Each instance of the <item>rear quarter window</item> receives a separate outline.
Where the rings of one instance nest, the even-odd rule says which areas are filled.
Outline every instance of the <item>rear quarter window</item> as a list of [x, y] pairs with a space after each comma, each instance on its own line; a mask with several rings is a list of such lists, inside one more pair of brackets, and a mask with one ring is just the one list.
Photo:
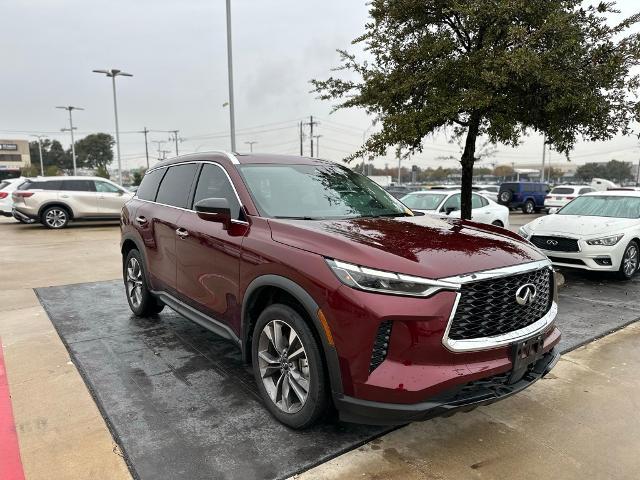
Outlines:
[[141, 182], [140, 186], [136, 192], [136, 196], [140, 199], [150, 201], [155, 201], [159, 185], [167, 169], [163, 168], [146, 173]]
[[60, 190], [61, 180], [50, 180], [48, 181], [27, 181], [22, 184], [17, 190]]

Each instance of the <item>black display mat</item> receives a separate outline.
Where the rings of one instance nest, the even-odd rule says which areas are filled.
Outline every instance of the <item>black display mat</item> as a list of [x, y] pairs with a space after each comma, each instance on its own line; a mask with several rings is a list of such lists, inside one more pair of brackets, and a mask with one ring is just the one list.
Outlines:
[[[132, 315], [128, 307], [121, 280], [36, 289], [36, 293], [95, 399], [116, 440], [122, 448], [133, 475], [142, 479], [262, 479], [285, 478], [310, 468], [387, 432], [389, 428], [364, 426], [331, 421], [302, 432], [287, 429], [271, 417], [259, 400], [252, 373], [241, 361], [237, 347], [229, 341], [222, 339], [166, 308], [157, 319], [141, 319]], [[640, 277], [630, 282], [619, 282], [606, 275], [565, 272], [566, 282], [560, 293], [560, 311], [557, 322], [564, 334], [559, 348], [565, 352], [622, 327], [640, 318]]]

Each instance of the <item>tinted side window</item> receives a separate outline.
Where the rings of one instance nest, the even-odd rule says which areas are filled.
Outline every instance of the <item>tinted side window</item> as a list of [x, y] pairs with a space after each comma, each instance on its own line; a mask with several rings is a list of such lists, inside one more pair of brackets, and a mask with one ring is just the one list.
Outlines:
[[104, 193], [118, 193], [122, 191], [117, 187], [107, 182], [101, 181], [94, 181], [95, 185], [96, 191]]
[[61, 181], [57, 180], [52, 180], [48, 181], [40, 181], [36, 182], [32, 181], [27, 181], [20, 186], [18, 190], [32, 190], [36, 189], [47, 190], [59, 190], [60, 188]]
[[460, 194], [456, 194], [449, 197], [442, 207], [443, 211], [446, 211], [447, 209], [452, 208], [456, 211], [461, 209], [461, 196]]
[[488, 202], [482, 197], [478, 195], [472, 195], [472, 209], [476, 209], [481, 208], [488, 205]]
[[159, 185], [163, 177], [166, 172], [166, 169], [159, 169], [146, 173], [142, 180], [140, 185], [136, 193], [137, 197], [143, 200], [155, 201]]
[[240, 219], [240, 205], [232, 186], [229, 181], [225, 172], [219, 166], [210, 164], [204, 164], [201, 171], [195, 193], [193, 204], [194, 205], [200, 200], [208, 198], [224, 198], [228, 201], [231, 211], [231, 219]]
[[94, 183], [90, 180], [62, 180], [59, 190], [64, 191], [78, 191], [91, 192], [95, 191]]
[[579, 195], [592, 192], [596, 191], [592, 188], [582, 188], [581, 190], [580, 188]]
[[172, 206], [183, 208], [187, 208], [188, 198], [195, 174], [197, 166], [196, 164], [186, 164], [170, 167], [161, 182], [156, 198], [156, 202]]

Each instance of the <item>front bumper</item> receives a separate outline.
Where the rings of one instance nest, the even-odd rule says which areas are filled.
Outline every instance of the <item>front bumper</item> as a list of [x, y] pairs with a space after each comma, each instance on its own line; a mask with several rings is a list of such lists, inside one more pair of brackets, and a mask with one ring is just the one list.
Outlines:
[[[619, 243], [612, 247], [594, 246], [589, 246], [582, 240], [579, 242], [581, 251], [577, 252], [562, 252], [545, 250], [541, 249], [544, 254], [551, 260], [554, 266], [594, 271], [615, 272], [619, 270], [623, 255], [628, 242], [624, 237]], [[602, 261], [608, 259], [607, 263]]]
[[342, 421], [375, 425], [398, 425], [416, 421], [422, 421], [442, 416], [446, 417], [458, 412], [470, 411], [480, 406], [487, 405], [511, 396], [525, 389], [550, 372], [560, 358], [560, 354], [553, 348], [536, 362], [531, 370], [524, 374], [522, 378], [514, 383], [508, 383], [510, 371], [468, 383], [446, 391], [425, 402], [413, 404], [401, 404], [385, 403], [359, 399], [344, 395], [335, 395], [334, 401]]

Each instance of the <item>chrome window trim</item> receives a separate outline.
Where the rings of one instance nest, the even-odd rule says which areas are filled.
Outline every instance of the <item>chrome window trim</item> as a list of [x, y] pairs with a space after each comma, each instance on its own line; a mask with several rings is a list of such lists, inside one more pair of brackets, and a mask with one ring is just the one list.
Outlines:
[[[449, 333], [463, 292], [458, 292], [452, 308], [442, 340], [442, 343], [446, 349], [455, 353], [460, 353], [493, 349], [502, 347], [510, 344], [536, 335], [546, 330], [554, 321], [557, 315], [558, 307], [554, 297], [551, 308], [545, 315], [532, 324], [518, 330], [495, 336], [461, 340], [449, 339]], [[543, 260], [507, 267], [444, 278], [439, 280], [455, 283], [462, 285], [469, 283], [491, 279], [505, 277], [547, 268], [553, 272], [551, 260], [545, 259]]]
[[[226, 176], [233, 190], [241, 210], [244, 207], [236, 188], [226, 169], [220, 164], [214, 161], [198, 160], [194, 160], [190, 161], [178, 162], [168, 165], [160, 166], [147, 170], [150, 172], [156, 170], [187, 164], [210, 164], [216, 166], [222, 170]], [[138, 197], [136, 192], [135, 198], [139, 201], [167, 207], [184, 211], [195, 213], [195, 210], [183, 208], [154, 201], [145, 200]], [[232, 219], [231, 223], [243, 225], [249, 225], [249, 222], [240, 220]]]
[[534, 336], [544, 331], [552, 325], [557, 315], [558, 310], [557, 303], [554, 301], [549, 312], [532, 324], [524, 328], [496, 336], [462, 340], [458, 340], [450, 339], [448, 336], [457, 308], [461, 294], [459, 292], [452, 310], [442, 342], [447, 349], [455, 353], [460, 353], [478, 351], [499, 348]]

